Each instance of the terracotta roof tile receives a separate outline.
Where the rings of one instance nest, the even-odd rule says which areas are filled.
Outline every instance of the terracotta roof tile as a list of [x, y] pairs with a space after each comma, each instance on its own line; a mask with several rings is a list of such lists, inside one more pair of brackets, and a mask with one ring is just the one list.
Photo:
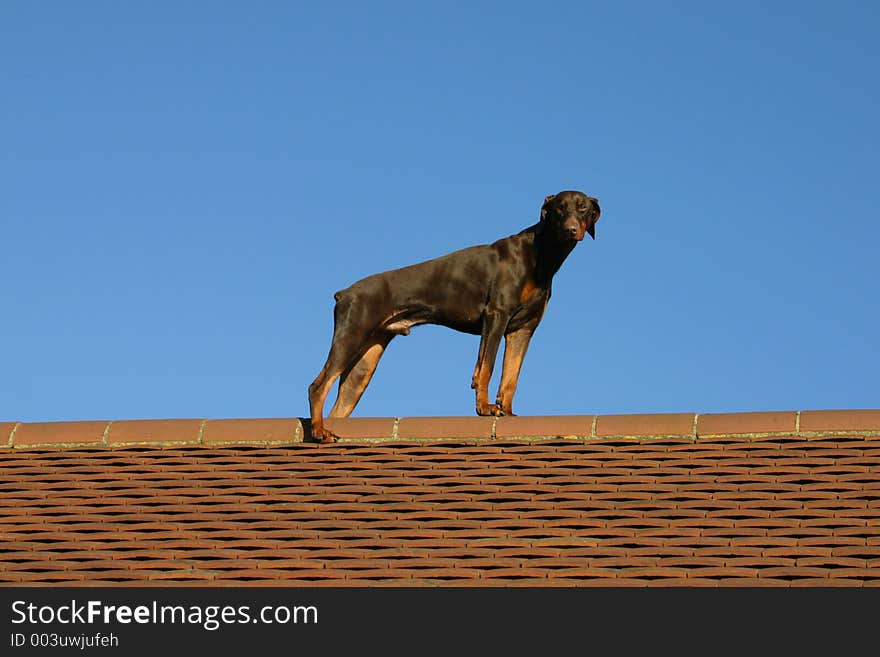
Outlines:
[[337, 432], [346, 439], [356, 440], [373, 439], [389, 439], [394, 437], [396, 418], [348, 418], [344, 419], [334, 418], [325, 418], [325, 425], [332, 431]]
[[203, 421], [197, 420], [128, 420], [114, 422], [110, 424], [107, 434], [109, 444], [154, 443], [166, 444], [181, 443], [199, 443]]
[[713, 414], [699, 415], [697, 421], [697, 432], [698, 436], [726, 434], [744, 434], [777, 433], [783, 432], [794, 433], [797, 429], [797, 412], [750, 412], [748, 413]]
[[23, 585], [219, 586], [234, 585], [344, 586], [876, 586], [880, 580], [880, 411], [808, 411], [711, 415], [567, 416], [544, 418], [372, 418], [333, 420], [344, 442], [322, 447], [302, 442], [303, 424], [300, 419], [131, 421], [58, 423], [0, 423], [0, 509], [0, 583]]
[[36, 446], [50, 444], [101, 444], [104, 440], [105, 431], [108, 425], [105, 421], [81, 421], [77, 422], [63, 422], [23, 423], [17, 426], [12, 437], [12, 446], [17, 447]]
[[877, 431], [880, 420], [880, 410], [831, 410], [829, 411], [801, 411], [800, 416], [800, 430], [807, 432], [842, 431], [854, 431], [870, 430]]
[[596, 427], [595, 436], [633, 436], [656, 435], [675, 435], [690, 436], [694, 434], [695, 414], [688, 413], [676, 414], [632, 415], [604, 415], [598, 417]]
[[505, 438], [543, 436], [572, 436], [589, 437], [594, 435], [595, 416], [548, 416], [534, 417], [520, 416], [499, 418], [495, 426], [495, 437], [500, 439]]
[[492, 428], [494, 424], [494, 418], [484, 417], [430, 417], [426, 418], [400, 418], [396, 437], [403, 440], [410, 439], [425, 439], [432, 440], [448, 438], [459, 439], [469, 439], [490, 438], [492, 434]]
[[204, 424], [203, 440], [205, 444], [230, 443], [289, 443], [301, 441], [303, 433], [299, 418], [289, 419], [271, 418], [273, 419], [247, 419], [209, 420]]

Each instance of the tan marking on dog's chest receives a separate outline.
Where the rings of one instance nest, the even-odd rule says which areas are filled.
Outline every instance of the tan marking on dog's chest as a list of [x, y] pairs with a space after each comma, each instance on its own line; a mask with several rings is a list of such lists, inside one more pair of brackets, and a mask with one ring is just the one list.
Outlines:
[[526, 279], [521, 290], [519, 300], [520, 304], [524, 304], [540, 290], [532, 277]]

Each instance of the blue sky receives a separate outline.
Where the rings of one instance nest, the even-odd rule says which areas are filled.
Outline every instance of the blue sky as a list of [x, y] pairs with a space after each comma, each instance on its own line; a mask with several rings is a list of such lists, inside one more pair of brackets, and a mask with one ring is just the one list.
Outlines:
[[[880, 9], [868, 2], [299, 3], [115, 2], [41, 3], [11, 1], [0, 6], [0, 223], [3, 247], [0, 262], [0, 419], [24, 421], [185, 417], [287, 417], [307, 415], [306, 388], [326, 358], [332, 330], [332, 293], [361, 277], [507, 236], [535, 222], [544, 195], [577, 188], [599, 198], [603, 209], [596, 240], [580, 243], [555, 278], [553, 298], [526, 359], [513, 409], [523, 415], [880, 407], [878, 167], [880, 148]], [[474, 406], [470, 384], [479, 338], [428, 325], [392, 342], [355, 415], [470, 415]]]

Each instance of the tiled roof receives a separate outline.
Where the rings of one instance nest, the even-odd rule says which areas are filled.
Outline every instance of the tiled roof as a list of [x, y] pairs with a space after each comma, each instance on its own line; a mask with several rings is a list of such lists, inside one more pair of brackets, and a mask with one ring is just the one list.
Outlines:
[[0, 424], [0, 583], [23, 585], [99, 585], [502, 586], [880, 585], [880, 410], [765, 413], [489, 418], [355, 418], [331, 421], [331, 427], [347, 439], [330, 447], [304, 443], [300, 419], [192, 420]]

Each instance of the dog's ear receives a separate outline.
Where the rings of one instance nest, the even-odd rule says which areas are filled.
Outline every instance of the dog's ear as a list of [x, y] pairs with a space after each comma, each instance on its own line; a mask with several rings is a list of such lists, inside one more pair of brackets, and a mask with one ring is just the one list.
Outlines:
[[589, 215], [586, 231], [591, 237], [593, 239], [595, 239], [595, 225], [599, 218], [601, 213], [601, 209], [598, 202], [598, 199], [591, 197], [587, 197], [591, 204], [591, 209]]
[[541, 213], [541, 220], [543, 221], [546, 217], [547, 212], [549, 207], [549, 205], [556, 196], [555, 194], [551, 194], [546, 197], [542, 206]]

